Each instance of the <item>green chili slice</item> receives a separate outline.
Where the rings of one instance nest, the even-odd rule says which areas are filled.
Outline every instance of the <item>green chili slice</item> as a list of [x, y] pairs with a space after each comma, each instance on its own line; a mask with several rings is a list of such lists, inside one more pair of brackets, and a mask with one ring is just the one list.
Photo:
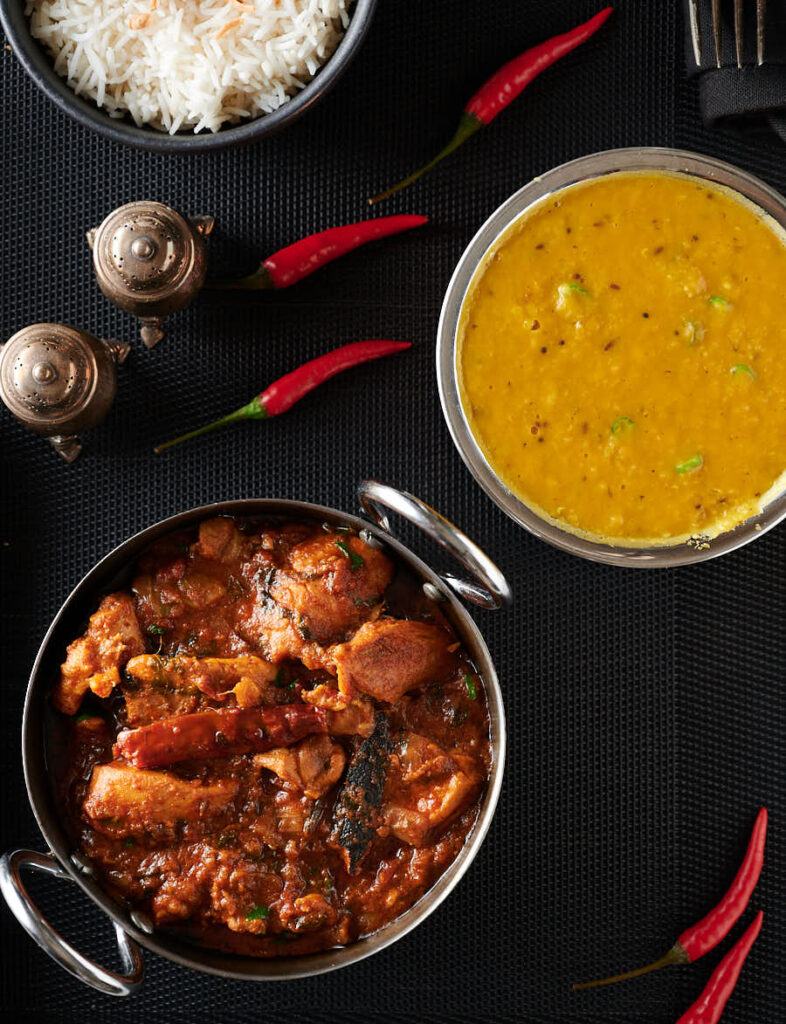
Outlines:
[[356, 571], [363, 567], [365, 563], [364, 559], [350, 548], [344, 541], [337, 540], [336, 545], [349, 560], [351, 570]]
[[165, 629], [157, 625], [154, 624], [147, 627], [148, 632], [156, 635], [161, 636], [165, 633]]
[[269, 908], [261, 905], [254, 905], [246, 916], [246, 920], [254, 920], [267, 919], [269, 916]]
[[626, 416], [620, 416], [613, 421], [610, 428], [613, 435], [619, 435], [632, 432], [635, 427], [635, 424], [633, 420]]
[[468, 673], [463, 676], [469, 698], [474, 702], [477, 698], [477, 688], [474, 679]]
[[679, 474], [686, 474], [700, 468], [703, 464], [703, 458], [701, 454], [698, 454], [684, 462], [675, 466], [675, 471]]
[[737, 364], [731, 367], [730, 373], [735, 376], [742, 374], [746, 375], [752, 379], [756, 379], [756, 373], [750, 366], [743, 364]]

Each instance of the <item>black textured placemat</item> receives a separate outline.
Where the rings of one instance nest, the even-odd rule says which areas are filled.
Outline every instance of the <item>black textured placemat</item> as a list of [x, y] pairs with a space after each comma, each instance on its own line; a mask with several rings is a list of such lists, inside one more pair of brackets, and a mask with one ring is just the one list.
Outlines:
[[[73, 981], [33, 946], [3, 907], [0, 1006], [7, 1020], [178, 1023], [288, 1020], [525, 1021], [531, 1024], [671, 1024], [698, 993], [719, 955], [613, 989], [573, 994], [569, 981], [647, 962], [711, 905], [732, 878], [758, 805], [766, 801], [773, 815], [766, 868], [754, 902], [766, 910], [764, 929], [723, 1021], [771, 1024], [786, 1020], [783, 884], [785, 527], [717, 562], [675, 571], [644, 572], [596, 566], [550, 549], [509, 522], [473, 483], [450, 442], [439, 408], [432, 357], [441, 296], [463, 247], [489, 212], [536, 173], [592, 150], [636, 144], [676, 145], [721, 155], [786, 188], [782, 149], [714, 136], [701, 128], [694, 88], [685, 80], [679, 0], [623, 0], [602, 33], [533, 83], [515, 105], [436, 172], [379, 212], [426, 212], [432, 225], [348, 257], [286, 293], [256, 296], [208, 296], [168, 322], [166, 339], [151, 353], [135, 342], [110, 419], [87, 437], [84, 454], [68, 467], [46, 445], [0, 414], [2, 465], [2, 846], [41, 846], [20, 773], [19, 728], [26, 677], [47, 624], [68, 592], [97, 559], [128, 535], [170, 513], [215, 499], [243, 496], [298, 497], [352, 510], [357, 480], [374, 475], [417, 493], [463, 526], [505, 568], [516, 593], [513, 611], [476, 615], [498, 666], [508, 713], [510, 750], [503, 795], [491, 831], [474, 865], [450, 899], [413, 933], [380, 955], [346, 970], [306, 981], [253, 985], [197, 975], [148, 954], [145, 990], [127, 1002], [103, 997]], [[482, 80], [513, 54], [592, 15], [600, 0], [501, 0], [472, 6], [463, 0], [403, 4], [383, 0], [363, 50], [336, 90], [296, 126], [253, 148], [195, 158], [161, 157], [109, 145], [56, 112], [2, 49], [3, 155], [0, 334], [42, 318], [76, 323], [105, 336], [134, 337], [134, 322], [106, 303], [94, 283], [83, 232], [119, 203], [152, 196], [186, 212], [215, 214], [214, 257], [271, 251], [308, 232], [366, 216], [365, 197], [426, 158], [451, 135], [462, 103]], [[164, 457], [153, 457], [152, 444], [245, 402], [257, 389], [305, 359], [344, 341], [390, 336], [413, 340], [412, 353], [341, 376], [281, 420], [240, 426]], [[108, 924], [65, 884], [32, 882], [34, 895], [81, 949], [114, 962]]]

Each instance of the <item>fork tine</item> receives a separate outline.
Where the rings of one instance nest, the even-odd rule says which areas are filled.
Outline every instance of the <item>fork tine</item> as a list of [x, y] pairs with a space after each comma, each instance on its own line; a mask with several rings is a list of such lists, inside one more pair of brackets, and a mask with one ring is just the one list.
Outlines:
[[712, 0], [711, 11], [716, 65], [719, 69], [722, 65], [721, 54], [721, 23], [720, 0]]
[[[697, 67], [701, 67], [701, 37], [698, 7], [698, 0], [689, 0], [689, 14], [690, 28], [694, 59]], [[758, 0], [762, 4], [765, 0]]]
[[738, 68], [743, 68], [743, 49], [744, 37], [743, 14], [743, 4], [744, 0], [734, 0], [734, 23], [735, 45], [737, 64]]
[[764, 62], [765, 29], [766, 9], [766, 0], [757, 0], [756, 15], [757, 37], [757, 63], [760, 67]]

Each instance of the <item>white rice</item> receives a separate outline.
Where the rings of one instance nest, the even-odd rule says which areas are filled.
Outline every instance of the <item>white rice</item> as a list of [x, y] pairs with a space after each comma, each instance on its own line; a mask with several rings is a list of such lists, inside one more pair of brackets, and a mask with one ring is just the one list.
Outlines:
[[55, 67], [77, 94], [91, 99], [115, 118], [130, 114], [137, 125], [148, 124], [171, 134], [184, 129], [218, 131], [223, 124], [254, 118], [277, 109], [312, 78], [334, 51], [349, 20], [347, 11], [353, 0], [25, 0], [32, 33], [54, 57]]

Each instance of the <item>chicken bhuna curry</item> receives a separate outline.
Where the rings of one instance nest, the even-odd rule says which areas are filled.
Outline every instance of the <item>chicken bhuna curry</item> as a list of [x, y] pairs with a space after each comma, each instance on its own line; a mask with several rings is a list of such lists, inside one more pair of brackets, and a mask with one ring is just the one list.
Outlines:
[[473, 825], [490, 768], [489, 724], [483, 686], [450, 624], [406, 569], [350, 531], [304, 523], [245, 523], [221, 516], [201, 523], [197, 536], [183, 534], [160, 541], [142, 557], [130, 590], [105, 595], [82, 636], [70, 645], [51, 701], [69, 720], [67, 769], [57, 781], [72, 831], [102, 885], [119, 899], [148, 914], [154, 925], [212, 947], [260, 957], [298, 954], [349, 943], [399, 916], [425, 892], [457, 857]]
[[457, 359], [463, 406], [471, 429], [493, 471], [517, 497], [560, 527], [601, 541], [645, 545], [711, 537], [744, 521], [778, 493], [786, 465], [786, 249], [781, 229], [732, 192], [678, 174], [621, 172], [565, 189], [541, 201], [512, 226], [481, 267], [463, 308]]

